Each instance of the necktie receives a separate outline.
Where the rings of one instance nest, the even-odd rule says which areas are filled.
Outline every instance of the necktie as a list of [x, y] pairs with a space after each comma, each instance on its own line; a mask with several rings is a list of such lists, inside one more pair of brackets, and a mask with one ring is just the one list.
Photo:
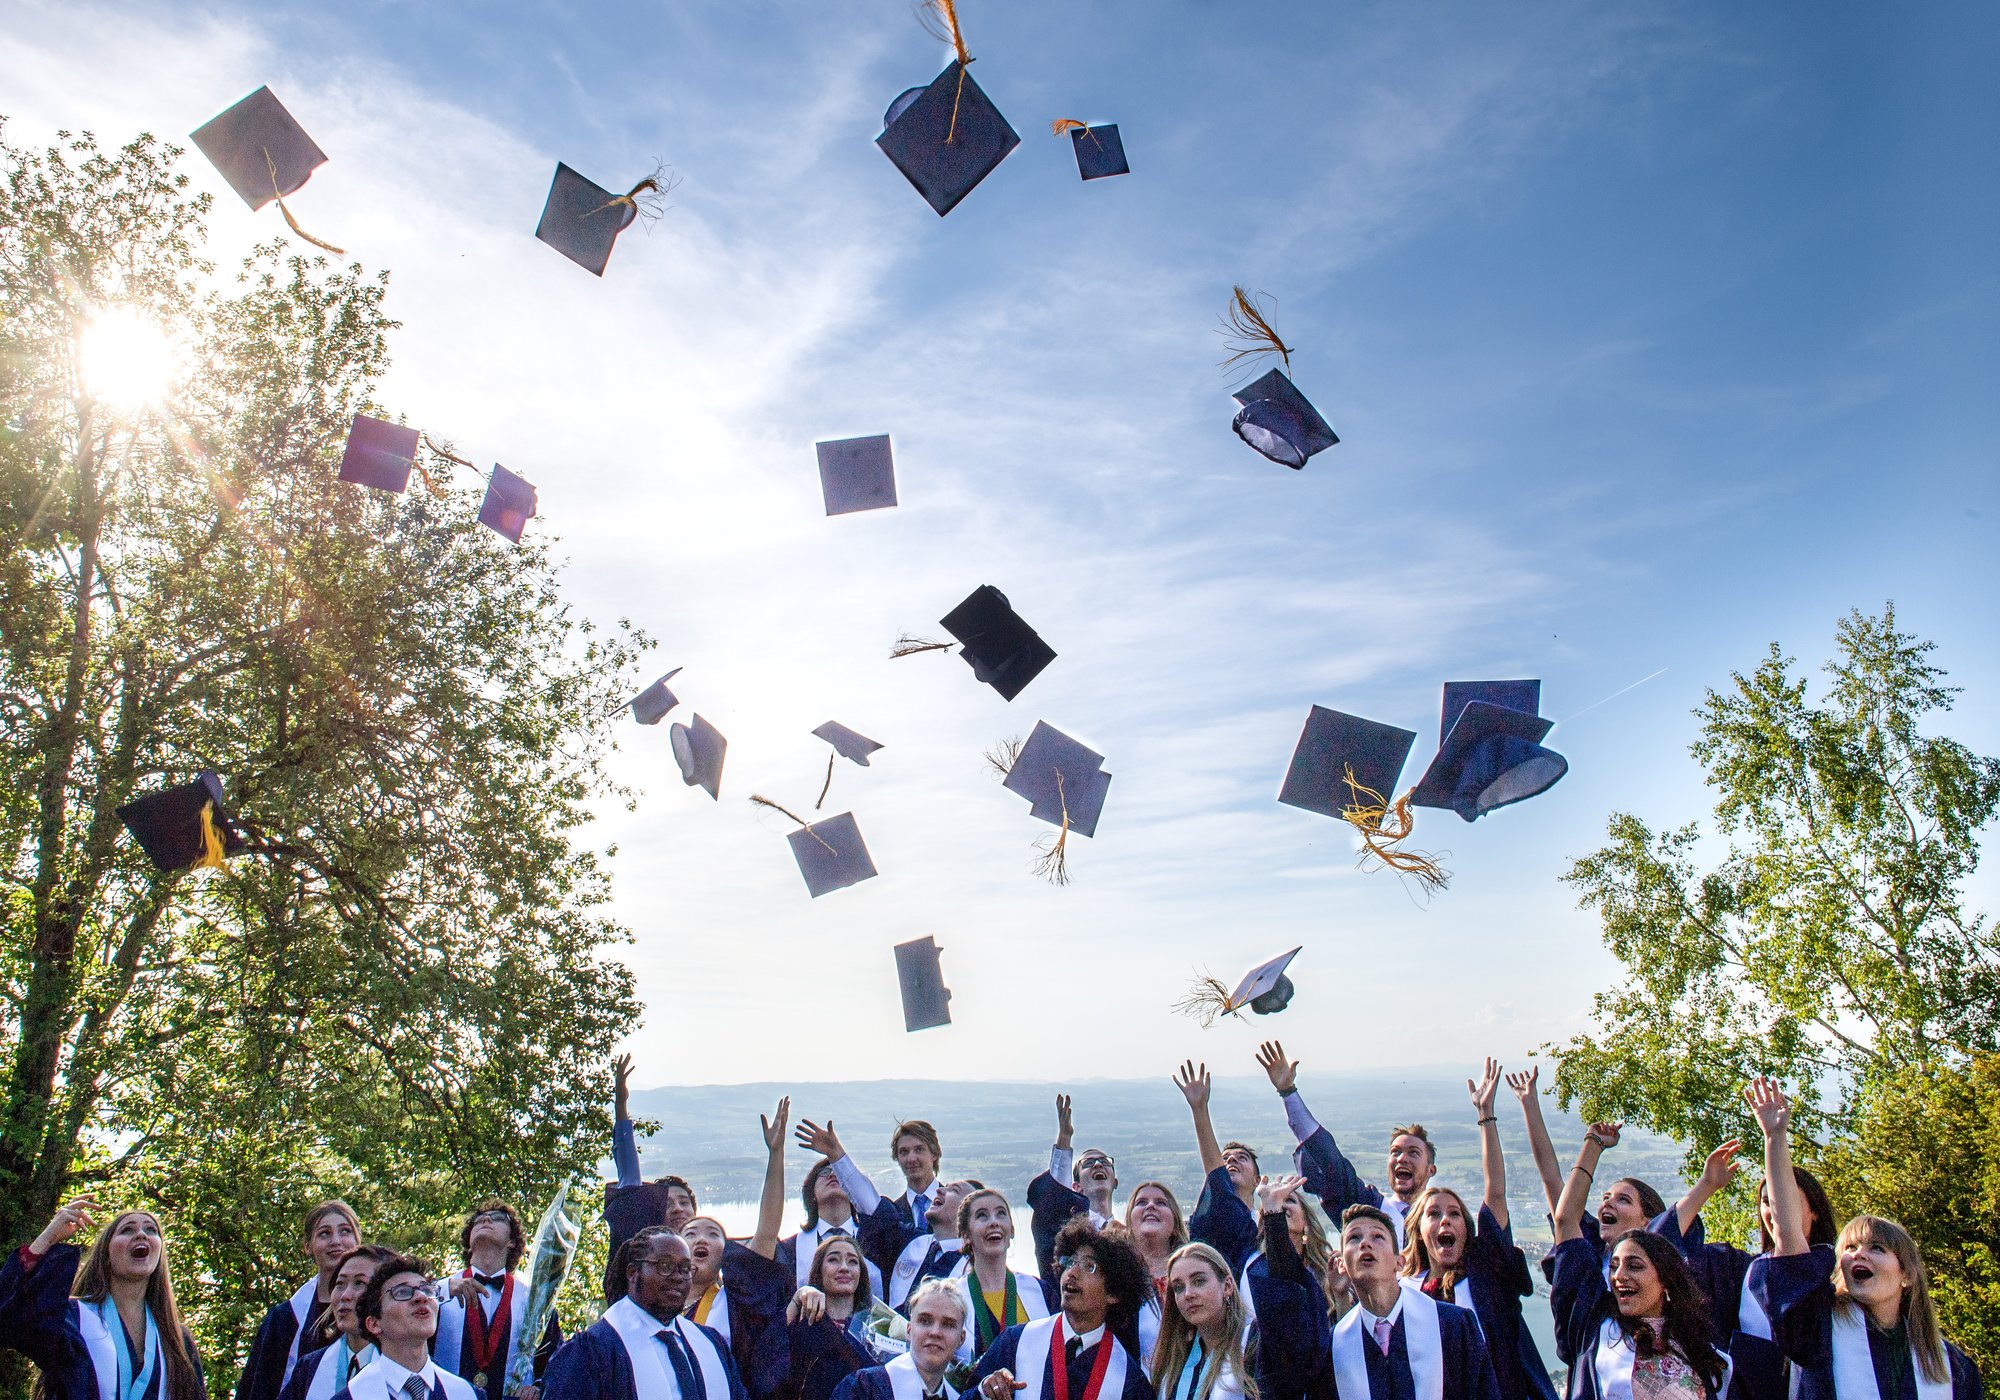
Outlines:
[[913, 1193], [911, 1205], [914, 1224], [921, 1228], [926, 1222], [929, 1201], [926, 1195], [919, 1193]]
[[1081, 1350], [1080, 1339], [1073, 1336], [1065, 1343], [1065, 1352], [1066, 1364], [1074, 1364], [1078, 1358]]
[[421, 1375], [413, 1374], [406, 1379], [401, 1392], [411, 1400], [430, 1400], [430, 1393], [423, 1381]]
[[680, 1391], [681, 1400], [706, 1400], [705, 1387], [684, 1341], [674, 1329], [662, 1329], [655, 1335], [666, 1347]]
[[833, 1237], [845, 1237], [847, 1231], [843, 1226], [835, 1225], [828, 1225], [822, 1235], [822, 1240]]
[[1386, 1358], [1390, 1353], [1390, 1347], [1392, 1331], [1392, 1323], [1387, 1319], [1375, 1319], [1373, 1326], [1374, 1339], [1381, 1354]]

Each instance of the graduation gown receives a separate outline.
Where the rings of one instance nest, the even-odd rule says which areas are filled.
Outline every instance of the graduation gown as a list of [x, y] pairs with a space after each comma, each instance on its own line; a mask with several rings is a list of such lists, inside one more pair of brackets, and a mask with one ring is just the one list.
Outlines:
[[[1623, 1336], [1604, 1275], [1601, 1249], [1590, 1240], [1581, 1238], [1560, 1243], [1552, 1253], [1555, 1273], [1551, 1299], [1559, 1358], [1569, 1367], [1568, 1400], [1607, 1400], [1621, 1377], [1627, 1394], [1635, 1355], [1630, 1339]], [[1710, 1400], [1718, 1400], [1725, 1394], [1736, 1400], [1780, 1400], [1782, 1387], [1773, 1395], [1760, 1380], [1741, 1386], [1733, 1385], [1734, 1362], [1725, 1354], [1725, 1373], [1721, 1387], [1703, 1386]]]
[[960, 1240], [941, 1241], [928, 1234], [911, 1241], [899, 1256], [886, 1276], [888, 1292], [885, 1299], [891, 1306], [906, 1314], [908, 1298], [917, 1286], [928, 1279], [953, 1277], [965, 1268], [966, 1258]]
[[1522, 1299], [1534, 1296], [1534, 1286], [1524, 1253], [1513, 1244], [1510, 1227], [1502, 1226], [1488, 1207], [1480, 1205], [1474, 1234], [1465, 1242], [1461, 1275], [1448, 1302], [1472, 1309], [1478, 1319], [1502, 1400], [1556, 1400], [1555, 1389], [1532, 1335], [1523, 1318]]
[[1346, 1209], [1353, 1204], [1365, 1204], [1385, 1211], [1395, 1223], [1397, 1244], [1401, 1246], [1404, 1240], [1404, 1216], [1409, 1206], [1399, 1199], [1385, 1195], [1377, 1187], [1363, 1182], [1330, 1133], [1321, 1125], [1296, 1147], [1294, 1157], [1299, 1172], [1305, 1179], [1305, 1188], [1318, 1198], [1336, 1224]]
[[1038, 1269], [1044, 1279], [1054, 1283], [1054, 1243], [1060, 1231], [1072, 1218], [1089, 1213], [1089, 1199], [1071, 1187], [1058, 1182], [1050, 1172], [1044, 1171], [1031, 1180], [1025, 1198], [1031, 1213], [1030, 1224]]
[[1264, 1253], [1247, 1270], [1254, 1319], [1248, 1355], [1261, 1400], [1298, 1400], [1332, 1393], [1331, 1326], [1322, 1286], [1311, 1274], [1293, 1244], [1283, 1215], [1265, 1216], [1263, 1223]]
[[[386, 1372], [379, 1358], [350, 1378], [347, 1387], [335, 1393], [334, 1400], [408, 1400], [400, 1389], [392, 1389]], [[476, 1400], [477, 1393], [469, 1382], [433, 1362], [430, 1400]]]
[[893, 1279], [897, 1265], [902, 1256], [918, 1238], [928, 1238], [928, 1223], [921, 1230], [913, 1226], [906, 1206], [886, 1197], [878, 1200], [875, 1209], [864, 1216], [857, 1212], [854, 1222], [855, 1232], [863, 1254], [876, 1275], [883, 1279]]
[[[624, 1308], [619, 1318], [629, 1320], [638, 1309], [628, 1297], [613, 1305], [600, 1320], [563, 1343], [552, 1358], [542, 1384], [542, 1400], [665, 1400], [659, 1377], [671, 1374], [657, 1357], [647, 1355], [649, 1377], [643, 1395], [631, 1352], [613, 1314]], [[742, 1380], [728, 1349], [712, 1330], [683, 1318], [677, 1318], [673, 1326], [688, 1343], [707, 1393], [700, 1400], [748, 1400]], [[665, 1327], [640, 1314], [644, 1326]], [[696, 1349], [706, 1341], [707, 1352]], [[698, 1400], [685, 1394], [679, 1400]], [[717, 1384], [707, 1383], [713, 1373]]]
[[1498, 1400], [1498, 1386], [1477, 1321], [1471, 1310], [1431, 1299], [1415, 1287], [1405, 1286], [1393, 1322], [1387, 1356], [1381, 1352], [1368, 1328], [1367, 1312], [1357, 1305], [1333, 1329], [1332, 1347], [1333, 1393], [1341, 1400], [1490, 1400]]
[[[484, 1370], [485, 1386], [478, 1384], [482, 1371], [467, 1333], [468, 1305], [454, 1297], [441, 1304], [432, 1351], [441, 1366], [472, 1383], [484, 1400], [503, 1400], [506, 1371], [520, 1347], [522, 1323], [529, 1296], [530, 1279], [518, 1271], [509, 1276], [508, 1289], [509, 1332], [498, 1354]], [[562, 1338], [560, 1327], [552, 1314], [534, 1354], [534, 1377], [539, 1381]], [[483, 1308], [482, 1302], [469, 1305]]]
[[1232, 1276], [1240, 1275], [1257, 1249], [1260, 1229], [1256, 1215], [1240, 1198], [1224, 1167], [1219, 1166], [1207, 1173], [1195, 1210], [1187, 1222], [1190, 1239], [1210, 1245], [1228, 1262]]
[[[42, 1371], [50, 1400], [117, 1400], [118, 1352], [128, 1343], [102, 1324], [95, 1307], [69, 1296], [82, 1255], [74, 1245], [55, 1244], [32, 1270], [24, 1269], [19, 1249], [8, 1252], [0, 1266], [0, 1344], [24, 1355]], [[165, 1390], [165, 1348], [141, 1400], [162, 1400]], [[205, 1381], [193, 1337], [183, 1332], [183, 1344], [194, 1363], [198, 1390], [205, 1396]], [[144, 1356], [135, 1357], [135, 1374], [144, 1367]]]
[[823, 1316], [818, 1322], [784, 1321], [766, 1329], [758, 1340], [746, 1381], [753, 1400], [829, 1400], [836, 1387], [847, 1377], [879, 1362], [871, 1350], [843, 1325]]
[[[604, 1282], [604, 1297], [611, 1295], [612, 1268], [619, 1246], [645, 1227], [664, 1223], [670, 1200], [669, 1188], [662, 1183], [643, 1182], [629, 1186], [606, 1184], [603, 1215], [610, 1233]], [[260, 1400], [239, 1394], [238, 1400]]]
[[320, 1324], [330, 1308], [330, 1302], [323, 1307], [316, 1299], [317, 1277], [307, 1279], [287, 1301], [271, 1306], [258, 1326], [235, 1393], [235, 1400], [276, 1400], [301, 1355], [322, 1345]]
[[1760, 1305], [1773, 1323], [1774, 1340], [1798, 1370], [1797, 1400], [1979, 1400], [1983, 1395], [1983, 1380], [1975, 1364], [1951, 1342], [1945, 1342], [1950, 1381], [1930, 1382], [1912, 1362], [1909, 1376], [1894, 1375], [1898, 1393], [1891, 1394], [1880, 1384], [1891, 1362], [1859, 1308], [1838, 1303], [1833, 1292], [1834, 1249], [1820, 1244], [1802, 1255], [1769, 1257], [1756, 1282]]
[[[768, 1259], [735, 1240], [724, 1242], [721, 1292], [704, 1325], [724, 1338], [740, 1376], [747, 1377], [757, 1341], [768, 1327], [781, 1324], [785, 1307], [795, 1290], [789, 1270], [776, 1259]], [[690, 1307], [689, 1320], [694, 1321]]]
[[[977, 1338], [977, 1307], [974, 1301], [974, 1294], [981, 1284], [969, 1266], [953, 1277], [953, 1281], [965, 1306], [967, 1322], [965, 1336], [957, 1352], [957, 1361], [970, 1363], [978, 1353]], [[1017, 1271], [1010, 1271], [1018, 1301], [1028, 1320], [1046, 1317], [1050, 1312], [1049, 1299], [1039, 1278]]]
[[[1047, 1376], [1052, 1333], [1067, 1326], [1061, 1313], [1007, 1329], [977, 1361], [972, 1375], [976, 1381], [1004, 1368], [1026, 1387], [1016, 1393], [1015, 1400], [1052, 1400], [1054, 1393]], [[1099, 1400], [1156, 1400], [1154, 1389], [1132, 1351], [1106, 1327], [1096, 1345], [1118, 1348], [1110, 1360]], [[1072, 1400], [1084, 1400], [1084, 1383], [1081, 1374], [1073, 1376], [1069, 1391]], [[1079, 1358], [1077, 1373], [1097, 1357], [1095, 1349]]]
[[280, 1400], [330, 1400], [371, 1363], [377, 1353], [372, 1346], [364, 1350], [360, 1364], [356, 1366], [351, 1360], [344, 1376], [339, 1365], [340, 1353], [348, 1349], [344, 1337], [327, 1346], [313, 1350], [300, 1357], [280, 1393]]
[[[893, 1359], [885, 1365], [867, 1367], [842, 1380], [834, 1390], [832, 1400], [923, 1400], [924, 1386], [914, 1361], [906, 1354]], [[959, 1393], [947, 1382], [941, 1382], [940, 1387], [944, 1400], [958, 1400]]]

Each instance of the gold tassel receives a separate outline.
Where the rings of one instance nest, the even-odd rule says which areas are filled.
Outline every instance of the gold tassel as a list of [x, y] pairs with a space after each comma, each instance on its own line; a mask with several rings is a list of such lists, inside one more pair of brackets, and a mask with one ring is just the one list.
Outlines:
[[1017, 736], [1004, 741], [984, 753], [983, 757], [988, 766], [1003, 780], [1010, 774], [1019, 757], [1024, 740]]
[[963, 39], [956, 8], [956, 0], [925, 0], [919, 9], [919, 16], [929, 33], [952, 44], [959, 71], [952, 115], [945, 143], [950, 145], [955, 139], [956, 123], [966, 75], [966, 68], [973, 60]]
[[902, 633], [892, 647], [890, 658], [894, 659], [930, 651], [950, 651], [957, 644], [916, 637], [907, 633]]
[[1209, 1028], [1223, 1014], [1238, 1015], [1237, 1010], [1229, 1005], [1231, 989], [1209, 974], [1203, 973], [1192, 982], [1188, 991], [1174, 1003], [1172, 1010], [1197, 1020], [1204, 1029]]
[[1289, 348], [1285, 345], [1246, 289], [1240, 285], [1233, 287], [1233, 302], [1222, 318], [1222, 332], [1228, 339], [1225, 346], [1233, 352], [1221, 364], [1226, 367], [1242, 360], [1265, 354], [1278, 353], [1289, 372]]
[[836, 755], [830, 752], [828, 761], [826, 777], [819, 797], [815, 804], [815, 811], [821, 810], [830, 789]]
[[[1429, 853], [1396, 849], [1413, 832], [1414, 822], [1408, 793], [1388, 804], [1380, 793], [1359, 783], [1349, 766], [1344, 779], [1353, 800], [1340, 815], [1361, 833], [1365, 848], [1360, 861], [1364, 868], [1371, 857], [1398, 873], [1415, 877], [1428, 893], [1447, 888], [1450, 876]], [[1393, 824], [1385, 828], [1381, 823], [1393, 817]]]
[[204, 853], [193, 864], [193, 868], [223, 868], [226, 862], [226, 848], [223, 836], [218, 830], [215, 821], [215, 805], [212, 799], [204, 802], [200, 815]]
[[1070, 132], [1081, 131], [1088, 135], [1101, 150], [1102, 143], [1087, 123], [1074, 119], [1056, 119], [1051, 124], [1052, 134], [1059, 137]]
[[1052, 839], [1044, 836], [1036, 844], [1041, 853], [1032, 868], [1035, 875], [1058, 887], [1067, 886], [1070, 882], [1066, 861], [1066, 841], [1069, 830], [1069, 823], [1062, 773], [1058, 770], [1055, 774], [1061, 811], [1061, 824], [1059, 833]]
[[[425, 434], [420, 432], [419, 439], [421, 445], [445, 461], [472, 470], [476, 470], [472, 462], [440, 446]], [[435, 498], [442, 500], [447, 498], [447, 492], [421, 464], [413, 464], [414, 471], [428, 493]]]
[[831, 854], [837, 857], [839, 853], [802, 818], [776, 802], [762, 796], [753, 794], [749, 800], [754, 804], [777, 811], [795, 822], [809, 834]]
[[301, 227], [285, 203], [283, 195], [278, 185], [274, 160], [266, 147], [264, 152], [277, 205], [292, 231], [305, 241], [337, 256], [346, 256], [345, 251], [310, 234]]

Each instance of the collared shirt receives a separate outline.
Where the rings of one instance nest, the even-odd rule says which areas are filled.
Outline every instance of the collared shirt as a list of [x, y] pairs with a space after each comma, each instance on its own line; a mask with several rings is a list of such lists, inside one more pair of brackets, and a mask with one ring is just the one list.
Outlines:
[[1065, 1314], [1061, 1319], [1060, 1325], [1066, 1348], [1068, 1340], [1076, 1340], [1079, 1344], [1079, 1352], [1095, 1346], [1105, 1335], [1105, 1325], [1101, 1323], [1088, 1333], [1075, 1333]]
[[1367, 1309], [1365, 1304], [1356, 1303], [1365, 1320], [1365, 1330], [1370, 1334], [1371, 1342], [1376, 1322], [1387, 1322], [1393, 1326], [1403, 1310], [1404, 1300], [1399, 1286], [1397, 1301], [1387, 1314], [1378, 1316]]
[[408, 1380], [413, 1374], [422, 1380], [426, 1393], [435, 1394], [438, 1388], [438, 1369], [434, 1361], [428, 1358], [420, 1371], [412, 1372], [384, 1353], [378, 1356], [375, 1364], [381, 1368], [381, 1372], [386, 1388], [392, 1397], [403, 1394]]

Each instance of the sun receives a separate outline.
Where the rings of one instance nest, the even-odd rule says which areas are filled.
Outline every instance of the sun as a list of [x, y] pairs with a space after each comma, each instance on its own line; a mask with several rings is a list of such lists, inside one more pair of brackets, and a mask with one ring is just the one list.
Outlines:
[[159, 325], [131, 307], [117, 307], [98, 312], [83, 330], [79, 346], [79, 370], [83, 385], [91, 398], [118, 412], [133, 412], [158, 402], [172, 385], [179, 368], [179, 357], [173, 341]]

